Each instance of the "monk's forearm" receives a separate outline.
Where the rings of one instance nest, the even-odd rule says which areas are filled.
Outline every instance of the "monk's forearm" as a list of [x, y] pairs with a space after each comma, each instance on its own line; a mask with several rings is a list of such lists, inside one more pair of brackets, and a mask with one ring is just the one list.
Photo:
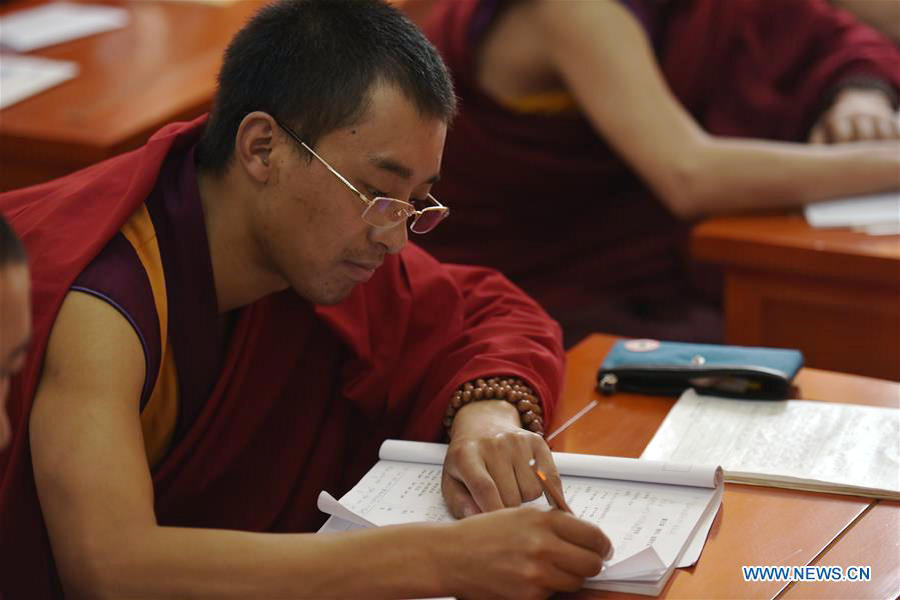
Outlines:
[[97, 553], [86, 571], [82, 571], [76, 581], [66, 581], [67, 592], [74, 597], [129, 597], [152, 598], [190, 597], [215, 598], [379, 598], [418, 597], [446, 594], [442, 582], [447, 566], [439, 552], [446, 547], [444, 539], [448, 524], [417, 524], [345, 532], [325, 535], [303, 534], [269, 534], [222, 530], [157, 527], [123, 536], [121, 546]]
[[833, 146], [820, 146], [727, 138], [711, 138], [696, 151], [696, 157], [690, 160], [693, 168], [684, 185], [665, 199], [674, 212], [685, 218], [691, 218], [761, 209], [784, 208], [837, 197], [886, 191], [900, 188], [900, 144], [893, 142], [857, 143]]

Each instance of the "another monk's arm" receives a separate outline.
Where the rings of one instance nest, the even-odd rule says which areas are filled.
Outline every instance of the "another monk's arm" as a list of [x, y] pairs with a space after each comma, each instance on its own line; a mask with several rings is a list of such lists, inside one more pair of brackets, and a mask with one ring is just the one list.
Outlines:
[[869, 142], [838, 146], [821, 146], [709, 136], [677, 101], [663, 79], [646, 36], [633, 16], [618, 2], [558, 2], [539, 0], [532, 5], [534, 18], [545, 41], [549, 59], [597, 129], [649, 183], [674, 214], [687, 218], [748, 210], [796, 205], [838, 196], [878, 192], [900, 187], [900, 144], [893, 142]]
[[153, 486], [144, 451], [137, 401], [144, 377], [144, 358], [136, 334], [114, 308], [90, 296], [74, 292], [66, 298], [51, 334], [43, 373], [29, 423], [36, 483], [59, 574], [69, 597], [357, 597], [412, 597], [453, 594], [463, 596], [542, 597], [552, 590], [577, 589], [585, 576], [598, 572], [609, 543], [596, 528], [557, 511], [547, 512], [529, 508], [501, 511], [450, 524], [424, 524], [355, 531], [335, 535], [271, 534], [159, 526], [155, 517]]

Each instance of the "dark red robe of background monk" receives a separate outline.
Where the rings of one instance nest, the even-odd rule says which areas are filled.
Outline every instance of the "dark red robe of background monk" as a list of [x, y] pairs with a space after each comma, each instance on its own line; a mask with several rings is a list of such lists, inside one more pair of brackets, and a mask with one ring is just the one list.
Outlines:
[[[590, 330], [685, 339], [714, 340], [716, 332], [709, 314], [688, 304], [681, 313], [674, 306], [692, 292], [683, 249], [688, 226], [671, 216], [581, 115], [518, 114], [498, 104], [480, 90], [476, 78], [476, 52], [480, 38], [504, 3], [497, 0], [456, 0], [436, 4], [424, 27], [451, 69], [461, 101], [461, 112], [449, 132], [436, 196], [454, 209], [454, 219], [422, 243], [441, 260], [483, 264], [498, 268], [536, 298], [567, 327], [567, 344]], [[803, 142], [836, 88], [851, 81], [868, 84], [878, 80], [894, 93], [900, 86], [900, 53], [886, 38], [821, 0], [632, 0], [624, 2], [645, 26], [665, 78], [678, 99], [711, 134]]]

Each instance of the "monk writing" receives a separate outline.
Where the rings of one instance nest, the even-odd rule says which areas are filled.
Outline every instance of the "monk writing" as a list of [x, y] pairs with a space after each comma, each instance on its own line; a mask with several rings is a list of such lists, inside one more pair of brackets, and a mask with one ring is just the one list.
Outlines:
[[[10, 411], [23, 417], [0, 464], [0, 551], [4, 556], [0, 579], [13, 597], [313, 597], [418, 597], [432, 595], [528, 598], [579, 588], [585, 577], [597, 573], [611, 546], [601, 530], [564, 513], [518, 506], [542, 493], [527, 464], [533, 458], [559, 487], [551, 455], [541, 435], [560, 390], [563, 358], [559, 328], [534, 302], [495, 271], [441, 264], [409, 243], [407, 231], [425, 235], [443, 223], [449, 212], [430, 191], [438, 178], [446, 130], [455, 110], [455, 97], [443, 62], [416, 28], [392, 8], [375, 0], [283, 0], [264, 9], [236, 36], [227, 50], [212, 115], [159, 130], [144, 147], [50, 183], [0, 196], [0, 210], [10, 218], [32, 257], [35, 319], [32, 354], [12, 384]], [[443, 475], [443, 495], [459, 522], [392, 527], [333, 535], [311, 535], [324, 520], [314, 505], [320, 489], [340, 496], [375, 462], [379, 443], [389, 437], [437, 441], [448, 434], [450, 443]]]

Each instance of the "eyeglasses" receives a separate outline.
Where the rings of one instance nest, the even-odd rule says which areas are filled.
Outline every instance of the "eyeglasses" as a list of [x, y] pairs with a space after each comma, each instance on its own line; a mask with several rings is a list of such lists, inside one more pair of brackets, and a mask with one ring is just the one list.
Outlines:
[[276, 123], [292, 138], [302, 147], [318, 160], [356, 195], [366, 206], [361, 216], [364, 222], [376, 228], [389, 228], [397, 225], [413, 217], [410, 228], [414, 233], [423, 234], [430, 232], [444, 219], [449, 215], [449, 208], [444, 206], [430, 194], [425, 197], [436, 205], [418, 211], [412, 203], [393, 198], [380, 196], [370, 199], [364, 194], [355, 188], [352, 184], [309, 146], [289, 127], [275, 119]]

